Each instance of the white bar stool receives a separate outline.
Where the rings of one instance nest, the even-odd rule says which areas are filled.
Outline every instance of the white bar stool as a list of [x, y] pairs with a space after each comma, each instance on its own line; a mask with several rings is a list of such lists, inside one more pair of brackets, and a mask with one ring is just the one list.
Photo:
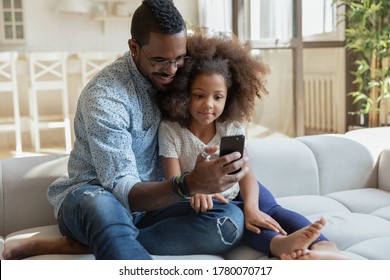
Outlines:
[[21, 124], [20, 118], [20, 114], [18, 93], [18, 89], [16, 71], [16, 62], [18, 58], [18, 52], [0, 52], [0, 95], [8, 93], [12, 93], [13, 107], [13, 112], [14, 116], [12, 121], [8, 118], [4, 118], [4, 123], [2, 120], [0, 123], [0, 132], [5, 132], [14, 131], [15, 135], [16, 156], [19, 156], [22, 152]]
[[[69, 113], [69, 103], [67, 83], [67, 64], [68, 52], [32, 52], [27, 55], [30, 71], [30, 107], [31, 129], [31, 141], [36, 152], [41, 152], [40, 130], [45, 129], [60, 128], [64, 128], [65, 144], [66, 153], [70, 153], [72, 144], [71, 141], [71, 133]], [[56, 91], [61, 93], [61, 110], [60, 114], [46, 115], [40, 115], [39, 110], [39, 101], [38, 94], [43, 91], [48, 91], [51, 93]]]
[[83, 89], [94, 75], [108, 65], [118, 58], [121, 54], [111, 52], [97, 51], [88, 51], [84, 52], [78, 53], [78, 56], [81, 62], [82, 87]]

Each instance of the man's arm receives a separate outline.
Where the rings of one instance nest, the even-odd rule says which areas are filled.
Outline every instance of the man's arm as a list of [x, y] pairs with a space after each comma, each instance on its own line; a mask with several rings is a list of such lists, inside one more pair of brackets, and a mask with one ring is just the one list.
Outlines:
[[[247, 156], [240, 159], [240, 154], [236, 152], [213, 160], [206, 160], [199, 155], [195, 167], [185, 178], [186, 183], [190, 194], [202, 193], [207, 194], [220, 193], [231, 187], [235, 183], [241, 180], [248, 172], [248, 167], [244, 167], [248, 160]], [[148, 211], [166, 207], [180, 201], [180, 197], [173, 192], [172, 181], [169, 179], [162, 182], [144, 182], [136, 183], [131, 190], [128, 197], [131, 211]], [[232, 175], [227, 174], [241, 168], [241, 171]]]

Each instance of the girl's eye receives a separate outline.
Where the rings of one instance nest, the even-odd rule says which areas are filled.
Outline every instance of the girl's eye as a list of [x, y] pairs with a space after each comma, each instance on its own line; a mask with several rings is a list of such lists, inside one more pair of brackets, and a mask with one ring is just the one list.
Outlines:
[[193, 95], [195, 99], [196, 98], [199, 99], [203, 97], [203, 95], [199, 94], [195, 94]]

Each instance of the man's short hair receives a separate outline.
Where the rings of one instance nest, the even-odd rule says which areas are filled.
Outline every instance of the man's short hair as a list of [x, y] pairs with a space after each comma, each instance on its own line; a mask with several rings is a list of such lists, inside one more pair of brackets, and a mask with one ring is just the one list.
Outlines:
[[180, 13], [174, 5], [172, 0], [144, 0], [140, 6], [135, 11], [132, 18], [131, 33], [132, 38], [135, 39], [140, 46], [149, 44], [149, 36], [150, 32], [153, 32], [165, 34], [177, 34], [186, 29], [184, 20]]

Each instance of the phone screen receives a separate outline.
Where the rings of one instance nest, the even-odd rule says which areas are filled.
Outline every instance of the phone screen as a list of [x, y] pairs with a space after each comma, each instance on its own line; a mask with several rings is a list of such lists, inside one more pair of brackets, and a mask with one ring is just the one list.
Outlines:
[[[245, 137], [244, 135], [233, 135], [231, 136], [225, 136], [221, 138], [220, 151], [220, 156], [223, 156], [237, 151], [240, 152], [242, 158], [244, 149]], [[234, 174], [240, 171], [242, 169], [240, 169], [228, 174]]]

